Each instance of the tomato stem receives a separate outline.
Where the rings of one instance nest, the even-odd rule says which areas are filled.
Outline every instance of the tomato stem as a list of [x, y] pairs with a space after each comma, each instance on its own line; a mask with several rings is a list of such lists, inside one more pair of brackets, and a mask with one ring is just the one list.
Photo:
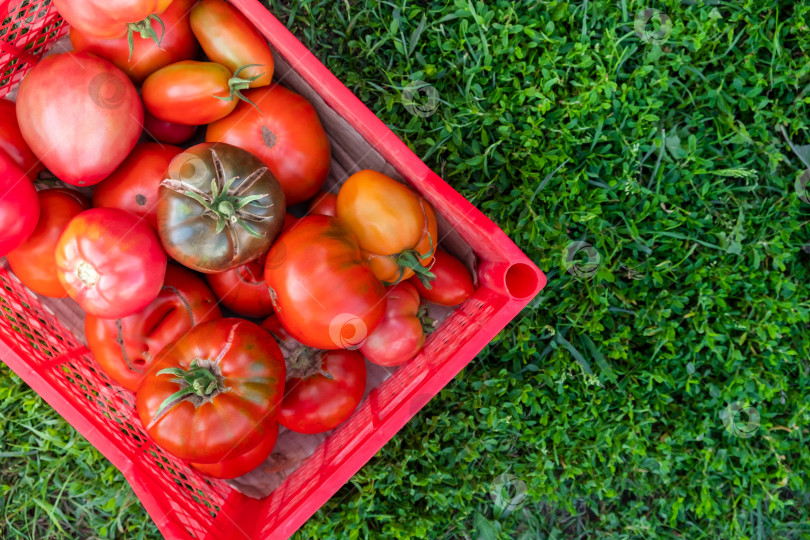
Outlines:
[[269, 198], [269, 194], [262, 194], [246, 195], [247, 191], [269, 170], [265, 167], [259, 168], [251, 174], [236, 188], [232, 187], [238, 177], [226, 179], [223, 166], [215, 150], [211, 148], [212, 158], [214, 165], [215, 177], [211, 182], [211, 192], [207, 193], [195, 187], [184, 182], [171, 179], [167, 179], [161, 182], [161, 186], [183, 194], [195, 200], [205, 208], [204, 214], [217, 220], [216, 234], [222, 232], [226, 226], [240, 227], [252, 236], [259, 238], [264, 237], [248, 222], [262, 222], [267, 221], [271, 218], [249, 212], [249, 205], [264, 209], [269, 208], [274, 204], [259, 204], [260, 199]]
[[323, 368], [323, 351], [302, 345], [291, 350], [285, 356], [287, 367], [287, 380], [294, 379], [305, 379], [314, 375], [319, 374], [330, 380], [334, 380], [334, 376]]
[[[136, 32], [144, 39], [151, 39], [160, 47], [166, 30], [165, 25], [160, 17], [155, 14], [153, 14], [148, 17], [138, 22], [128, 24], [127, 37], [130, 53], [128, 61], [131, 61], [134, 51], [134, 35]], [[162, 32], [159, 38], [152, 25], [152, 21], [158, 22], [162, 28]]]
[[180, 385], [180, 389], [165, 399], [160, 405], [152, 422], [155, 422], [174, 406], [183, 401], [192, 401], [198, 408], [202, 403], [209, 402], [215, 395], [228, 391], [224, 384], [224, 380], [216, 362], [195, 358], [187, 369], [180, 367], [168, 368], [158, 371], [157, 375], [172, 375], [176, 377], [171, 381]]
[[437, 330], [438, 326], [438, 321], [434, 319], [429, 316], [428, 308], [425, 306], [421, 306], [417, 312], [417, 316], [421, 323], [423, 331], [425, 335], [429, 335]]
[[436, 276], [431, 272], [429, 268], [423, 267], [420, 260], [421, 254], [416, 250], [406, 250], [399, 254], [396, 259], [397, 264], [402, 268], [410, 268], [428, 290], [432, 289], [431, 281], [435, 280]]
[[100, 276], [96, 269], [89, 263], [83, 261], [78, 264], [76, 272], [77, 275], [84, 285], [88, 287], [94, 287], [99, 280]]
[[265, 73], [260, 74], [250, 78], [242, 78], [238, 75], [244, 70], [253, 67], [263, 67], [263, 64], [248, 64], [238, 68], [228, 82], [230, 94], [225, 97], [214, 95], [215, 98], [225, 101], [232, 101], [237, 98], [251, 104], [262, 115], [260, 108], [248, 98], [242, 94], [242, 91], [250, 88], [251, 83], [262, 77]]

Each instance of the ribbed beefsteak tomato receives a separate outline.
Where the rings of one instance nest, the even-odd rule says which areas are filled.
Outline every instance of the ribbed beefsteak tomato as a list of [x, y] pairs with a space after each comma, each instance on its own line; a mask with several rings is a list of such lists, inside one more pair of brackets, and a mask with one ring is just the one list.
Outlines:
[[126, 317], [142, 310], [157, 297], [164, 282], [167, 260], [166, 255], [155, 232], [147, 223], [126, 211], [108, 208], [94, 208], [81, 213], [70, 221], [57, 242], [55, 256], [59, 280], [69, 295], [89, 314], [104, 318], [115, 319]]
[[266, 252], [283, 227], [286, 213], [284, 194], [274, 177], [259, 159], [246, 151], [227, 144], [210, 144], [204, 143], [188, 149], [173, 159], [159, 190], [158, 211], [158, 227], [161, 239], [170, 256], [187, 267], [206, 273], [223, 272], [257, 258]]
[[136, 395], [136, 408], [143, 426], [149, 435], [158, 445], [181, 459], [202, 464], [216, 463], [238, 457], [253, 449], [268, 435], [281, 403], [286, 376], [285, 363], [279, 347], [268, 332], [254, 323], [238, 319], [222, 319], [197, 326], [179, 340], [165, 347], [158, 357], [152, 369], [141, 382]]

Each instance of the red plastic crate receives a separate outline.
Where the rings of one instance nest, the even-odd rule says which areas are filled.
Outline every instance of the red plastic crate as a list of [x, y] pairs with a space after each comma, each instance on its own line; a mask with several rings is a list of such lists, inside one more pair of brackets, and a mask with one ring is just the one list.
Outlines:
[[[287, 539], [369, 460], [405, 423], [449, 382], [547, 283], [544, 275], [501, 230], [433, 172], [286, 29], [258, 0], [231, 0], [266, 37], [276, 53], [278, 80], [313, 101], [331, 138], [335, 160], [329, 183], [333, 188], [358, 169], [374, 168], [405, 182], [424, 195], [439, 213], [443, 246], [475, 265], [479, 286], [473, 298], [454, 310], [427, 342], [423, 352], [396, 371], [371, 392], [352, 417], [335, 431], [268, 496], [258, 500], [244, 495], [226, 483], [205, 478], [151, 443], [133, 413], [134, 397], [106, 377], [84, 345], [80, 318], [68, 302], [43, 299], [25, 288], [0, 261], [0, 358], [120, 469], [163, 534], [168, 538], [243, 539]], [[0, 74], [0, 98], [12, 90], [34, 63], [68, 29], [47, 0], [30, 0], [22, 9], [23, 0], [0, 0]]]

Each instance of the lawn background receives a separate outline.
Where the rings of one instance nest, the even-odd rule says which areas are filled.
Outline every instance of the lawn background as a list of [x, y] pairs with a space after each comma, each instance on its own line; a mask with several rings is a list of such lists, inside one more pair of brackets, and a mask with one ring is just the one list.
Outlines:
[[[551, 538], [596, 536], [614, 538], [806, 538], [810, 533], [807, 442], [810, 401], [808, 256], [810, 204], [802, 201], [795, 180], [810, 160], [810, 133], [805, 122], [810, 104], [810, 6], [766, 0], [661, 2], [609, 1], [294, 1], [269, 1], [270, 8], [353, 91], [445, 179], [504, 229], [550, 277], [543, 293], [303, 528], [296, 538]], [[158, 533], [118, 471], [3, 365], [0, 372], [0, 538], [158, 538]], [[411, 114], [402, 103], [402, 89], [417, 80], [432, 84], [441, 99], [431, 116]], [[587, 242], [599, 270], [590, 278], [562, 264], [572, 242]], [[721, 415], [731, 402], [756, 408], [760, 420], [737, 416], [747, 433], [726, 431]], [[511, 475], [517, 509], [504, 511], [490, 495], [497, 476]], [[672, 27], [651, 23], [636, 33], [633, 19], [646, 6], [668, 14]], [[587, 249], [576, 254], [583, 270]]]

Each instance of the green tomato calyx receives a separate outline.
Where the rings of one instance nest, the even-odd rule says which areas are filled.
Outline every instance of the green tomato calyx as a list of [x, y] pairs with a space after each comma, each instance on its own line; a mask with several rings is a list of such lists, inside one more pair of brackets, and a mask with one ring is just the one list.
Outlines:
[[183, 401], [190, 401], [197, 407], [212, 400], [218, 394], [228, 392], [229, 388], [225, 386], [221, 370], [217, 362], [204, 359], [194, 358], [188, 368], [178, 367], [168, 368], [158, 371], [156, 375], [174, 375], [172, 381], [180, 386], [179, 390], [165, 399], [158, 409], [150, 425], [156, 422], [175, 406]]
[[240, 77], [240, 73], [246, 69], [254, 67], [262, 67], [264, 64], [248, 64], [238, 68], [228, 82], [229, 91], [229, 95], [224, 97], [214, 95], [215, 98], [229, 102], [237, 98], [250, 104], [261, 114], [260, 108], [241, 92], [250, 88], [251, 83], [262, 77], [266, 73], [261, 73], [253, 77], [247, 78]]
[[160, 185], [196, 200], [205, 210], [202, 215], [216, 220], [216, 234], [220, 233], [228, 226], [241, 228], [250, 235], [259, 238], [264, 238], [264, 234], [257, 231], [250, 223], [262, 223], [270, 220], [270, 216], [261, 216], [250, 211], [251, 207], [262, 209], [270, 208], [273, 204], [260, 204], [261, 199], [269, 198], [269, 194], [246, 194], [268, 171], [267, 167], [261, 167], [248, 176], [243, 182], [236, 187], [232, 187], [239, 177], [227, 179], [224, 167], [215, 150], [210, 148], [215, 172], [215, 178], [211, 180], [211, 187], [210, 194], [186, 182], [172, 179], [165, 179]]
[[[134, 51], [134, 36], [136, 32], [142, 39], [152, 39], [160, 48], [166, 30], [165, 25], [160, 17], [155, 14], [153, 14], [148, 17], [138, 22], [130, 23], [127, 26], [127, 37], [129, 48], [129, 61], [131, 61]], [[162, 29], [161, 35], [158, 36], [152, 25], [152, 21], [158, 22]]]

